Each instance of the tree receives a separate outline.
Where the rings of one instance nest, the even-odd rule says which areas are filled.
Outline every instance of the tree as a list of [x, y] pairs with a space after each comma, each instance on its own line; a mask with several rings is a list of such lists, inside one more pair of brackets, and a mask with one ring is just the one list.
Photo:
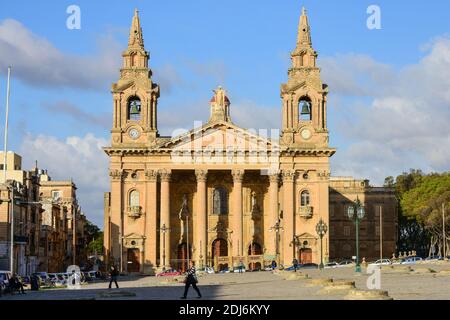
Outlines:
[[[411, 169], [408, 173], [405, 172], [396, 177], [393, 187], [395, 188], [397, 198], [399, 202], [399, 232], [398, 247], [399, 251], [403, 251], [416, 250], [419, 255], [427, 255], [431, 254], [431, 248], [437, 246], [438, 250], [435, 254], [443, 254], [442, 249], [444, 241], [450, 240], [447, 235], [444, 240], [442, 229], [442, 203], [449, 209], [450, 195], [450, 173], [438, 174], [434, 173], [426, 175], [420, 170]], [[385, 185], [388, 185], [392, 180], [388, 176], [385, 180]], [[447, 234], [449, 230], [448, 226], [450, 218], [445, 221]]]
[[[400, 203], [403, 211], [405, 215], [415, 220], [423, 226], [429, 235], [429, 244], [430, 248], [437, 245], [438, 248], [437, 255], [446, 255], [447, 253], [442, 252], [444, 241], [448, 241], [447, 234], [444, 239], [442, 227], [442, 206], [449, 209], [450, 201], [450, 173], [438, 174], [434, 173], [423, 177], [417, 185], [404, 193]], [[447, 231], [449, 219], [447, 218], [444, 224]]]

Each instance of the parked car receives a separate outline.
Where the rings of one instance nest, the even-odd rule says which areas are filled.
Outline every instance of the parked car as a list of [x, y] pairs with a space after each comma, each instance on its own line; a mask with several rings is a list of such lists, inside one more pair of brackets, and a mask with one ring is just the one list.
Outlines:
[[224, 268], [217, 273], [230, 273], [230, 271], [228, 267], [226, 267]]
[[[238, 267], [234, 268], [233, 271], [234, 273], [238, 273], [240, 272], [240, 268]], [[241, 271], [242, 273], [246, 272], [246, 269], [243, 267]], [[254, 270], [252, 271], [256, 271], [258, 270]]]
[[9, 283], [9, 281], [12, 275], [10, 271], [0, 271], [0, 290], [3, 292], [5, 290]]
[[340, 265], [336, 262], [330, 262], [326, 264], [325, 264], [324, 268], [336, 268]]
[[434, 255], [432, 256], [430, 256], [424, 259], [426, 261], [433, 261], [444, 260], [444, 258], [440, 256]]
[[50, 278], [47, 272], [36, 272], [32, 274], [40, 278], [40, 284], [41, 286], [45, 286], [50, 284]]
[[354, 261], [350, 260], [345, 260], [341, 261], [338, 265], [338, 267], [348, 267], [355, 264]]
[[20, 277], [23, 285], [25, 286], [29, 286], [31, 284], [31, 280], [30, 276], [22, 276]]
[[166, 270], [160, 273], [156, 274], [157, 277], [166, 276], [178, 276], [182, 274], [180, 271], [173, 269], [170, 269]]
[[397, 259], [392, 259], [391, 261], [393, 265], [397, 265], [402, 264], [402, 262], [406, 260], [405, 258], [395, 258]]
[[392, 263], [390, 259], [379, 259], [372, 263], [369, 263], [369, 265], [391, 265]]
[[415, 257], [409, 257], [405, 259], [400, 263], [403, 264], [414, 264], [420, 261], [424, 261], [423, 260], [421, 257], [417, 257], [417, 256]]
[[[291, 266], [289, 267], [282, 269], [285, 271], [294, 271], [294, 266]], [[299, 266], [297, 266], [297, 271], [299, 268]]]
[[215, 273], [214, 268], [210, 267], [206, 267], [205, 270], [206, 273], [210, 274], [214, 274]]

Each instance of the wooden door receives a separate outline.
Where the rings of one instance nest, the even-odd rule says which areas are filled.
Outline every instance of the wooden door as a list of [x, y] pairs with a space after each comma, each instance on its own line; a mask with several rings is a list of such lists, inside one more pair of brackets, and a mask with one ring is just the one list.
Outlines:
[[312, 263], [312, 249], [301, 249], [300, 252], [300, 262], [301, 264]]
[[[214, 266], [214, 263], [215, 257], [223, 257], [228, 256], [228, 245], [226, 240], [224, 239], [217, 239], [213, 242], [212, 247], [212, 262]], [[223, 264], [219, 266], [219, 270], [228, 267], [228, 264]]]
[[140, 254], [140, 250], [135, 248], [133, 249], [128, 249], [127, 252], [127, 271], [130, 272], [140, 272], [140, 260], [139, 258]]

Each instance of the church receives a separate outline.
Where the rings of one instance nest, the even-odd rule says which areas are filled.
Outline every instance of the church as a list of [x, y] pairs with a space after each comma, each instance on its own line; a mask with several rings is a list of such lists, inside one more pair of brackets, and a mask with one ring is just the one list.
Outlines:
[[[209, 102], [210, 116], [203, 125], [176, 136], [161, 136], [158, 131], [158, 99], [163, 92], [153, 80], [138, 12], [133, 17], [127, 50], [122, 53], [123, 61], [119, 80], [112, 85], [113, 117], [110, 146], [103, 148], [110, 159], [110, 191], [104, 194], [104, 250], [106, 261], [119, 267], [122, 272], [152, 274], [162, 270], [172, 268], [184, 271], [189, 259], [195, 260], [197, 268], [212, 267], [217, 271], [243, 264], [249, 269], [262, 269], [273, 261], [289, 267], [295, 258], [301, 263], [313, 263], [353, 257], [356, 249], [354, 224], [347, 216], [347, 208], [358, 198], [366, 208], [366, 217], [361, 221], [360, 242], [361, 257], [376, 259], [384, 255], [389, 257], [396, 252], [397, 226], [397, 210], [395, 196], [391, 189], [371, 187], [368, 181], [330, 175], [330, 158], [337, 152], [329, 143], [329, 132], [327, 128], [327, 104], [328, 86], [322, 82], [320, 71], [316, 64], [318, 55], [312, 45], [310, 24], [304, 8], [300, 17], [296, 47], [291, 54], [292, 65], [288, 72], [287, 82], [281, 85], [281, 98], [279, 112], [283, 113], [280, 129], [263, 132], [257, 132], [240, 127], [231, 117], [232, 104], [224, 88], [218, 86]], [[316, 228], [320, 220], [326, 224], [327, 231], [321, 240]]]

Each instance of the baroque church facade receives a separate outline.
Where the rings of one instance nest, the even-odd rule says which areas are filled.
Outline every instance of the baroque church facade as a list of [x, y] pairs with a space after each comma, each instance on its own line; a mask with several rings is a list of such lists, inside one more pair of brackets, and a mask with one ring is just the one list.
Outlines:
[[[367, 181], [330, 177], [330, 159], [337, 150], [329, 146], [329, 132], [327, 128], [327, 101], [328, 87], [321, 82], [320, 69], [316, 66], [317, 54], [312, 45], [310, 25], [304, 9], [300, 18], [296, 47], [292, 54], [292, 65], [288, 72], [288, 81], [281, 85], [281, 132], [276, 130], [276, 136], [268, 137], [240, 127], [231, 120], [231, 103], [224, 89], [218, 86], [210, 102], [210, 118], [206, 123], [183, 134], [172, 137], [161, 136], [158, 132], [157, 111], [160, 88], [152, 79], [152, 72], [148, 65], [149, 53], [145, 50], [142, 30], [137, 10], [133, 18], [127, 50], [123, 54], [123, 64], [118, 82], [112, 85], [113, 105], [113, 126], [111, 132], [111, 146], [103, 149], [110, 158], [111, 191], [105, 194], [104, 236], [105, 256], [109, 263], [119, 266], [122, 271], [153, 274], [159, 270], [173, 268], [184, 270], [188, 259], [193, 259], [198, 267], [211, 266], [218, 270], [243, 263], [250, 269], [261, 268], [275, 260], [288, 267], [295, 258], [301, 263], [320, 263], [321, 251], [325, 260], [352, 256], [355, 248], [352, 221], [343, 219], [347, 205], [358, 197], [368, 209], [387, 205], [384, 215], [390, 231], [382, 242], [386, 252], [395, 253], [395, 239], [396, 209], [392, 191], [382, 188], [371, 188]], [[367, 219], [367, 239], [361, 239], [367, 250], [366, 256], [377, 256], [376, 216]], [[321, 219], [329, 226], [329, 231], [320, 242], [315, 226]], [[340, 233], [350, 227], [350, 232]]]

